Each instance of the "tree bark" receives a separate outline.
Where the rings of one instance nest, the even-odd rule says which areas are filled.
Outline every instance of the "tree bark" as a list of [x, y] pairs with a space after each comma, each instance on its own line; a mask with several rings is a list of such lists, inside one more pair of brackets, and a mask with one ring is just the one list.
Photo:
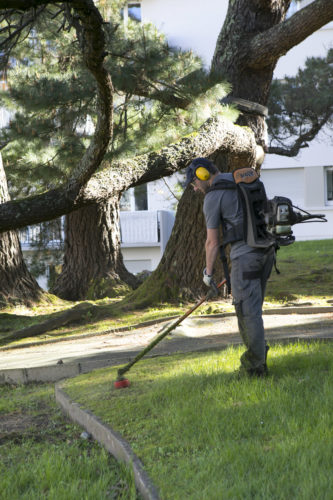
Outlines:
[[125, 293], [137, 286], [137, 280], [132, 274], [128, 272], [124, 265], [120, 247], [119, 214], [119, 198], [112, 198], [105, 202], [96, 204], [69, 214], [66, 219], [65, 236], [65, 251], [63, 269], [51, 292], [66, 300], [97, 299], [107, 296], [112, 297]]
[[49, 319], [41, 323], [35, 324], [30, 326], [10, 333], [1, 340], [1, 343], [7, 343], [12, 341], [31, 337], [35, 337], [47, 332], [57, 329], [73, 321], [81, 320], [87, 313], [91, 313], [96, 309], [96, 305], [89, 303], [81, 303], [62, 313], [57, 313]]
[[[195, 193], [189, 186], [185, 191], [178, 205], [174, 227], [163, 256], [158, 267], [147, 280], [124, 301], [131, 307], [139, 308], [154, 304], [171, 300], [195, 300], [207, 293], [207, 289], [202, 282], [202, 277], [205, 260], [202, 248], [206, 233], [202, 209], [203, 197], [202, 193]], [[221, 263], [217, 261], [216, 268], [216, 275], [221, 277], [222, 273]]]
[[[41, 298], [43, 292], [34, 278], [29, 272], [25, 264], [22, 253], [17, 233], [16, 231], [10, 231], [0, 234], [0, 281], [1, 285], [0, 296], [0, 308], [10, 304], [23, 303], [29, 305]], [[0, 202], [9, 200], [9, 196], [6, 178], [2, 163], [1, 153], [0, 156]]]

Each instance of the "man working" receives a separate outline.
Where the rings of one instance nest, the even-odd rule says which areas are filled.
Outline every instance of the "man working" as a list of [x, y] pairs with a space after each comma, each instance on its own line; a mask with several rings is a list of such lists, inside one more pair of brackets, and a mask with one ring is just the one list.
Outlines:
[[[267, 366], [266, 362], [268, 347], [265, 342], [262, 309], [266, 284], [271, 272], [275, 256], [275, 250], [271, 241], [260, 242], [256, 248], [260, 226], [253, 228], [254, 238], [244, 235], [244, 217], [248, 219], [251, 227], [251, 221], [256, 219], [252, 216], [248, 217], [245, 213], [246, 205], [242, 200], [237, 187], [237, 181], [232, 173], [220, 173], [216, 166], [209, 160], [205, 158], [197, 158], [186, 168], [187, 183], [192, 183], [194, 191], [200, 191], [205, 194], [203, 209], [206, 221], [207, 235], [205, 246], [206, 256], [206, 266], [203, 280], [206, 285], [210, 287], [214, 269], [214, 265], [220, 249], [219, 228], [222, 224], [223, 244], [231, 243], [230, 257], [231, 263], [231, 288], [240, 334], [247, 350], [241, 357], [241, 371], [251, 376], [261, 377], [267, 375]], [[244, 183], [251, 182], [254, 186], [252, 176], [256, 181], [258, 177], [254, 170], [246, 168], [238, 171], [238, 181]], [[252, 247], [247, 243], [255, 239]]]

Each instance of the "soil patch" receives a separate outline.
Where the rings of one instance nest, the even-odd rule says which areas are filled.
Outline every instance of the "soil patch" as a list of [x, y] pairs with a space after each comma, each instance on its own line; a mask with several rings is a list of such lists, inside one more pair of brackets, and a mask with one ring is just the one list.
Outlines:
[[61, 432], [60, 428], [56, 429], [50, 426], [49, 414], [32, 415], [19, 413], [12, 413], [0, 415], [0, 445], [4, 444], [10, 440], [13, 444], [18, 444], [25, 440], [30, 439], [36, 442], [39, 442], [47, 440], [52, 441], [58, 439]]

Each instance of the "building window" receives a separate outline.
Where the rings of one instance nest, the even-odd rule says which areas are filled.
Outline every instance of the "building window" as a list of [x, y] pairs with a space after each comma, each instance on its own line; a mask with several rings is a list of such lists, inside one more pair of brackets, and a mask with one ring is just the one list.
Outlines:
[[135, 210], [141, 211], [142, 210], [148, 210], [147, 188], [147, 186], [145, 183], [144, 185], [136, 186], [134, 190]]
[[142, 20], [141, 7], [141, 3], [139, 2], [135, 3], [131, 2], [129, 2], [125, 7], [121, 9], [121, 13], [123, 20], [124, 18], [125, 25], [128, 21], [128, 19], [130, 19], [136, 22], [141, 22]]
[[328, 167], [324, 170], [326, 170], [326, 203], [330, 205], [333, 205], [333, 167]]
[[148, 203], [147, 184], [143, 184], [134, 188], [132, 188], [127, 191], [123, 193], [120, 202], [120, 211], [139, 211], [148, 210]]

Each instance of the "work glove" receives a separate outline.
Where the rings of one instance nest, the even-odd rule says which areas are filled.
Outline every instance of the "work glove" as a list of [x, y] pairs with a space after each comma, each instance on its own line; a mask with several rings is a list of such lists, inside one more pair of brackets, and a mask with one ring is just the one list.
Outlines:
[[212, 282], [213, 278], [213, 276], [212, 275], [208, 275], [206, 271], [206, 267], [203, 272], [203, 282], [204, 282], [206, 286], [211, 287]]
[[213, 276], [206, 273], [206, 267], [203, 272], [203, 280], [206, 286], [210, 287], [210, 291], [209, 292], [210, 298], [218, 295], [218, 288], [216, 285], [216, 284], [213, 279]]

